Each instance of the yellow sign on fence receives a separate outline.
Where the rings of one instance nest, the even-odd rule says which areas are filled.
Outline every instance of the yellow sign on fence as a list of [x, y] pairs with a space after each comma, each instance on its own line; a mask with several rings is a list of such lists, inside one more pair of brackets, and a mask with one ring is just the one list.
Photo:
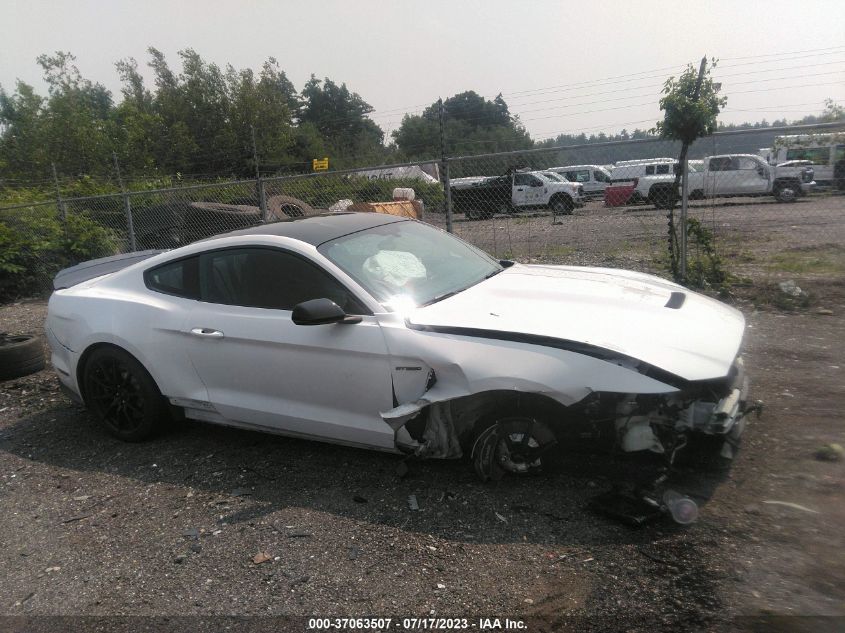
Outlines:
[[312, 159], [312, 167], [313, 171], [324, 171], [328, 170], [329, 166], [329, 161], [328, 157], [321, 159]]

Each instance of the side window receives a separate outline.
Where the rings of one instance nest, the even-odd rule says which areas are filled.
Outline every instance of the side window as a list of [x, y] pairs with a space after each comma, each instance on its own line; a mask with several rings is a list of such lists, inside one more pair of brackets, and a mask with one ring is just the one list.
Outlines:
[[729, 171], [733, 169], [732, 164], [731, 157], [715, 157], [710, 159], [709, 164], [709, 171]]
[[594, 171], [593, 174], [594, 180], [597, 182], [609, 182], [609, 177], [602, 172], [600, 171]]
[[670, 165], [668, 164], [661, 164], [656, 166], [655, 173], [658, 174], [667, 174], [669, 173]]
[[369, 312], [337, 280], [316, 265], [299, 256], [281, 250], [261, 248], [244, 248], [216, 251], [201, 255], [200, 276], [201, 298], [205, 302], [280, 310], [292, 310], [294, 306], [304, 301], [319, 298], [331, 299], [347, 312], [353, 314], [365, 314]]
[[528, 185], [534, 187], [538, 187], [543, 186], [543, 181], [538, 178], [534, 176], [529, 176]]
[[578, 172], [573, 171], [569, 171], [565, 173], [565, 177], [570, 181], [573, 182], [577, 182], [577, 176]]
[[523, 186], [530, 185], [530, 175], [526, 174], [519, 173], [514, 175], [514, 184], [517, 186]]
[[155, 291], [191, 299], [199, 299], [200, 294], [199, 273], [199, 257], [195, 256], [164, 264], [144, 272], [144, 279], [147, 287]]
[[648, 175], [653, 175], [655, 172], [655, 166], [653, 165], [649, 165], [645, 167], [645, 174]]
[[756, 170], [760, 166], [758, 162], [753, 159], [749, 157], [740, 157], [738, 167], [741, 170]]

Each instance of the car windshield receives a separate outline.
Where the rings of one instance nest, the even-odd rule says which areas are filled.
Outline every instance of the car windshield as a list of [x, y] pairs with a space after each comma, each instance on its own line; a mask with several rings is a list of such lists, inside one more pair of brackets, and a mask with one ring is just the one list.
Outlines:
[[331, 240], [319, 246], [318, 250], [362, 286], [378, 301], [390, 310], [430, 304], [462, 291], [501, 271], [502, 266], [484, 252], [446, 232], [416, 221], [401, 221], [375, 227]]

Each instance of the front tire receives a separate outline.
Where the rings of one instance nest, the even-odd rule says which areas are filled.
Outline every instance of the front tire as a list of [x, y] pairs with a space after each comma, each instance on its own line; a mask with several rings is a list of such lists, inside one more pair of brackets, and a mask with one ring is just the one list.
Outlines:
[[783, 183], [775, 186], [774, 195], [777, 201], [785, 203], [794, 202], [798, 196], [798, 188], [795, 184], [789, 183]]
[[522, 414], [512, 416], [504, 415], [497, 416], [478, 426], [482, 429], [476, 436], [471, 454], [475, 471], [482, 481], [498, 481], [506, 474], [524, 475], [537, 473], [542, 469], [544, 452], [556, 444], [556, 439], [547, 426], [535, 417]]
[[154, 435], [168, 416], [167, 404], [152, 377], [136, 359], [123, 350], [112, 347], [103, 347], [92, 352], [84, 367], [84, 392], [86, 405], [109, 433], [124, 441], [139, 442]]

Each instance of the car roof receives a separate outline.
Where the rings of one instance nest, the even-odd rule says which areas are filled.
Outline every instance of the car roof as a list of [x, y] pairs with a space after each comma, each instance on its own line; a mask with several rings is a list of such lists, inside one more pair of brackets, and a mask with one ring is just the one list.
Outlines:
[[372, 212], [339, 212], [282, 220], [238, 230], [208, 238], [206, 242], [227, 237], [257, 235], [278, 236], [289, 237], [316, 246], [340, 237], [374, 227], [397, 222], [408, 221], [408, 218]]

